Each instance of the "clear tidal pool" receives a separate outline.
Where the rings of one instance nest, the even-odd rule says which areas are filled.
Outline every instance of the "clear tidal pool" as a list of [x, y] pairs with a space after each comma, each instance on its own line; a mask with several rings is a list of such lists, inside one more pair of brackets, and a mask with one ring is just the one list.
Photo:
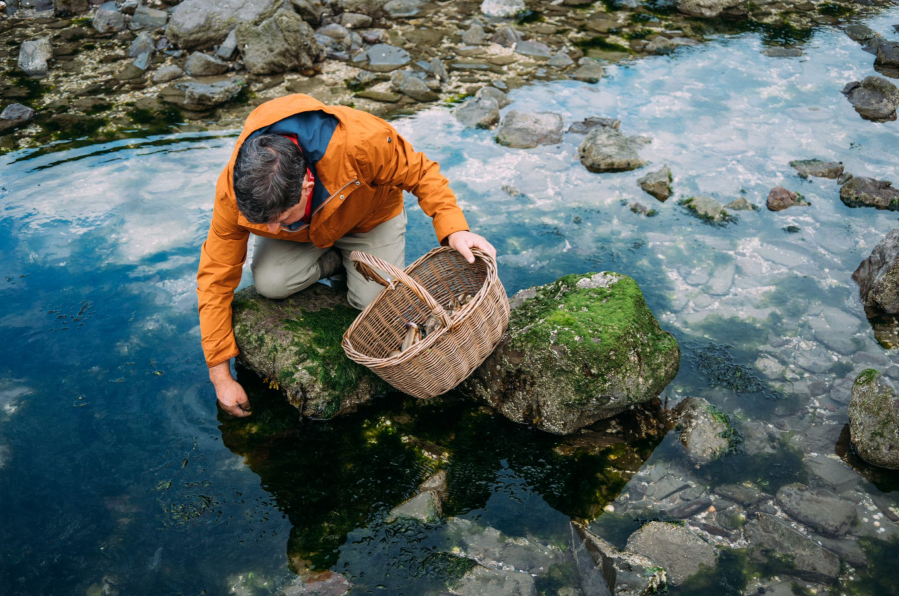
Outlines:
[[[858, 372], [873, 366], [898, 381], [897, 353], [877, 344], [850, 274], [897, 221], [897, 213], [847, 208], [833, 179], [799, 179], [788, 162], [808, 158], [842, 161], [851, 174], [899, 181], [898, 124], [863, 121], [839, 92], [846, 83], [873, 74], [873, 57], [837, 29], [821, 29], [803, 44], [803, 57], [769, 58], [758, 34], [724, 35], [703, 46], [610, 68], [601, 83], [545, 82], [514, 91], [512, 109], [560, 112], [568, 124], [590, 116], [619, 117], [623, 134], [652, 137], [640, 154], [652, 164], [631, 173], [592, 175], [576, 160], [580, 135], [566, 134], [562, 145], [526, 150], [499, 147], [490, 131], [463, 129], [444, 106], [394, 121], [400, 132], [442, 166], [474, 228], [498, 246], [501, 278], [510, 293], [571, 273], [612, 269], [636, 278], [662, 326], [676, 335], [684, 352], [680, 373], [661, 398], [673, 403], [688, 395], [703, 396], [733, 418], [745, 439], [740, 451], [698, 471], [685, 462], [674, 434], [634, 443], [629, 450], [564, 451], [566, 440], [512, 424], [471, 404], [450, 399], [426, 405], [390, 396], [348, 418], [325, 422], [299, 421], [294, 410], [247, 371], [237, 371], [251, 392], [255, 415], [245, 422], [218, 417], [199, 343], [195, 290], [196, 265], [210, 216], [214, 183], [233, 146], [235, 134], [183, 134], [109, 143], [52, 153], [22, 151], [0, 157], [0, 498], [0, 592], [7, 594], [98, 594], [110, 584], [120, 593], [266, 594], [289, 582], [298, 569], [331, 569], [347, 576], [354, 593], [424, 594], [439, 591], [461, 572], [449, 532], [441, 526], [386, 522], [390, 509], [416, 493], [419, 482], [442, 466], [450, 479], [445, 513], [566, 548], [569, 518], [592, 520], [595, 531], [620, 545], [639, 523], [633, 515], [602, 512], [643, 494], [648, 479], [678, 475], [704, 487], [749, 481], [769, 493], [794, 480], [830, 487], [811, 462], [837, 456], [858, 467], [853, 494], [863, 512], [899, 506], [899, 474], [871, 469], [854, 459], [844, 436], [851, 385]], [[860, 517], [850, 536], [863, 539], [870, 565], [836, 590], [854, 594], [897, 594], [886, 567], [896, 554], [899, 525], [881, 517]], [[679, 593], [741, 594], [749, 575], [774, 571], [752, 568], [738, 549], [724, 556], [718, 572]], [[709, 194], [724, 204], [743, 195], [762, 210], [739, 212], [737, 221], [721, 228], [704, 224], [675, 203], [694, 194]], [[435, 244], [431, 225], [408, 195], [410, 262]], [[675, 195], [663, 205], [641, 191], [635, 180], [665, 164], [671, 166]], [[781, 185], [804, 194], [813, 205], [773, 214], [763, 208], [769, 188]], [[537, 580], [538, 592], [551, 595], [574, 579], [570, 565]], [[899, 10], [891, 9], [865, 23], [891, 39]], [[752, 366], [763, 352], [785, 369], [771, 380]], [[659, 212], [654, 218], [633, 214], [626, 203], [637, 200]]]

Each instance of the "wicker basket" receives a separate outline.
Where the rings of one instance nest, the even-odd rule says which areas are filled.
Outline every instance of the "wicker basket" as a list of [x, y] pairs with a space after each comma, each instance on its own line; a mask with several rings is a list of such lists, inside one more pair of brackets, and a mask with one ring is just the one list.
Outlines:
[[[475, 264], [469, 264], [454, 248], [442, 247], [429, 252], [403, 271], [376, 257], [356, 251], [350, 255], [357, 270], [367, 279], [388, 287], [357, 318], [343, 336], [343, 348], [350, 359], [369, 368], [394, 387], [417, 398], [431, 398], [449, 391], [470, 375], [495, 349], [508, 325], [510, 307], [506, 293], [498, 277], [495, 259], [475, 248]], [[403, 341], [407, 322], [422, 324], [433, 313], [443, 324], [416, 344], [397, 355], [389, 356]], [[470, 302], [450, 315], [447, 311], [453, 299], [466, 294], [474, 296]], [[389, 273], [394, 279], [388, 282], [377, 273], [375, 268]]]

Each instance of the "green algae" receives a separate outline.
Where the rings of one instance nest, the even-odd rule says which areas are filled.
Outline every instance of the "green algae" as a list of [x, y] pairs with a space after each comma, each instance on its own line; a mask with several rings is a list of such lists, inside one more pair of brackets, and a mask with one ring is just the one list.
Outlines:
[[866, 385], [872, 383], [880, 374], [877, 370], [873, 369], [866, 369], [859, 374], [856, 378], [855, 383], [857, 385]]
[[630, 48], [608, 41], [603, 37], [596, 36], [585, 40], [575, 41], [574, 45], [585, 52], [589, 50], [597, 50], [609, 52], [631, 53]]
[[899, 584], [896, 580], [895, 564], [899, 559], [899, 537], [892, 537], [889, 541], [873, 538], [861, 538], [859, 542], [867, 557], [868, 564], [866, 568], [857, 570], [843, 585], [848, 594], [855, 596], [899, 596]]

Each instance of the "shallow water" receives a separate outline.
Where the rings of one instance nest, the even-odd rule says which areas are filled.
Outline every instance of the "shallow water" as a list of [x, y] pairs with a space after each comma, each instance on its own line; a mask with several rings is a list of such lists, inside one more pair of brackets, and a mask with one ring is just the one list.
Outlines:
[[[0, 340], [0, 474], [4, 521], [0, 526], [0, 585], [10, 594], [81, 593], [114, 584], [121, 593], [269, 593], [302, 569], [332, 568], [351, 579], [356, 593], [426, 594], [454, 576], [451, 538], [443, 527], [386, 523], [388, 510], [415, 493], [418, 483], [438, 465], [402, 440], [411, 435], [445, 450], [450, 484], [447, 512], [518, 535], [564, 545], [569, 517], [592, 518], [623, 489], [605, 456], [560, 457], [554, 448], [563, 440], [519, 427], [465, 404], [408, 404], [396, 396], [343, 421], [300, 423], [289, 406], [241, 370], [252, 391], [255, 414], [247, 423], [218, 419], [200, 348], [194, 293], [197, 256], [208, 226], [214, 182], [234, 143], [233, 134], [193, 134], [124, 141], [43, 155], [21, 152], [0, 157]], [[837, 30], [820, 30], [805, 44], [802, 58], [769, 58], [755, 33], [723, 38], [676, 54], [613, 67], [597, 87], [558, 81], [515, 90], [511, 109], [560, 111], [568, 124], [590, 116], [618, 117], [624, 134], [653, 137], [640, 154], [653, 163], [636, 172], [597, 175], [587, 172], [575, 158], [580, 136], [567, 134], [562, 145], [518, 151], [497, 146], [489, 131], [463, 129], [442, 106], [394, 122], [399, 131], [441, 165], [474, 227], [499, 248], [502, 279], [509, 293], [574, 272], [614, 269], [636, 278], [662, 325], [678, 337], [684, 354], [680, 374], [662, 396], [672, 403], [687, 395], [702, 395], [738, 420], [746, 449], [698, 472], [685, 464], [673, 434], [664, 439], [612, 505], [619, 509], [661, 470], [709, 488], [724, 482], [751, 481], [768, 492], [794, 479], [823, 484], [802, 460], [846, 452], [839, 442], [854, 375], [873, 365], [899, 381], [896, 353], [880, 347], [865, 319], [851, 273], [882, 237], [897, 225], [897, 213], [844, 207], [833, 179], [800, 180], [787, 162], [812, 157], [842, 161], [854, 175], [898, 180], [897, 123], [876, 124], [862, 120], [839, 92], [846, 82], [873, 74], [873, 57]], [[724, 203], [741, 196], [762, 207], [769, 188], [780, 184], [803, 193], [813, 206], [779, 212], [738, 212], [739, 221], [720, 228], [701, 223], [675, 204], [678, 198], [707, 193]], [[856, 498], [863, 512], [899, 504], [897, 476], [860, 466]], [[672, 168], [676, 195], [663, 204], [640, 191], [635, 179], [664, 164]], [[433, 229], [409, 196], [409, 262], [434, 245]], [[899, 534], [899, 527], [876, 513], [864, 516], [851, 535], [886, 539]], [[618, 543], [633, 526], [633, 515], [607, 514], [593, 527]], [[768, 380], [752, 366], [762, 352], [787, 367], [780, 379]], [[899, 15], [895, 9], [866, 23], [889, 38]], [[562, 572], [537, 584], [548, 595], [571, 578]], [[637, 216], [625, 205], [635, 199], [659, 211], [656, 217]], [[862, 594], [877, 593], [863, 577], [846, 589]], [[643, 460], [655, 444], [640, 447]]]

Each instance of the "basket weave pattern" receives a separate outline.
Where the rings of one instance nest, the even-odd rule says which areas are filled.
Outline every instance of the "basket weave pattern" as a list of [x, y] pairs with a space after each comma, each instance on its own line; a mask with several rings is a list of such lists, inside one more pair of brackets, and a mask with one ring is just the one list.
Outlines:
[[[417, 398], [431, 398], [449, 391], [470, 375], [495, 349], [508, 325], [510, 308], [506, 293], [498, 277], [495, 260], [475, 248], [475, 264], [469, 264], [454, 248], [440, 247], [429, 252], [403, 271], [373, 256], [356, 251], [350, 257], [362, 275], [387, 287], [357, 318], [343, 336], [343, 348], [350, 359], [369, 368], [394, 387]], [[406, 322], [422, 325], [431, 313], [444, 323], [440, 328], [398, 355], [388, 356], [404, 341]], [[470, 302], [450, 315], [447, 310], [453, 299], [466, 294], [474, 296]], [[388, 272], [394, 278], [389, 283], [374, 270]]]

